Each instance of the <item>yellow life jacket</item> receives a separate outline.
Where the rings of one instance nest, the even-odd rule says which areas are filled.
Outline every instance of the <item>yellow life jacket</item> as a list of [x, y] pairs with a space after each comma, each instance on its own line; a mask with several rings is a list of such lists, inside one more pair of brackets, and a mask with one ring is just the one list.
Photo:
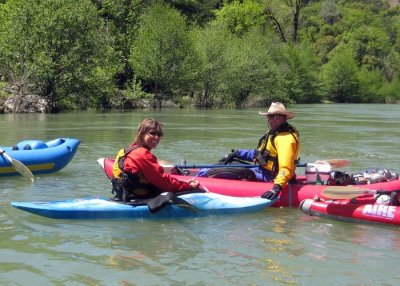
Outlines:
[[112, 173], [114, 178], [122, 178], [123, 171], [122, 170], [119, 166], [120, 159], [122, 158], [126, 158], [126, 157], [129, 152], [127, 153], [126, 154], [125, 149], [120, 149], [117, 154], [115, 158], [115, 160], [113, 166]]
[[296, 159], [294, 163], [297, 164], [299, 161], [300, 144], [299, 135], [298, 131], [294, 127], [287, 123], [283, 123], [278, 129], [273, 132], [267, 132], [264, 136], [260, 138], [257, 148], [259, 152], [259, 156], [256, 158], [259, 162], [265, 169], [270, 171], [276, 176], [279, 169], [278, 162], [278, 153], [275, 144], [275, 137], [279, 134], [289, 133], [294, 139], [298, 145], [297, 151], [295, 155]]

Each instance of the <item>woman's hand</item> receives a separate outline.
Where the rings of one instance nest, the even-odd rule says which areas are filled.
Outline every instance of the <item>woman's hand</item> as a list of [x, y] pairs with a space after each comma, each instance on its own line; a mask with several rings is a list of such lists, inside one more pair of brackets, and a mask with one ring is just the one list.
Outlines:
[[197, 189], [200, 185], [199, 181], [194, 179], [191, 179], [187, 181], [191, 187], [193, 189]]

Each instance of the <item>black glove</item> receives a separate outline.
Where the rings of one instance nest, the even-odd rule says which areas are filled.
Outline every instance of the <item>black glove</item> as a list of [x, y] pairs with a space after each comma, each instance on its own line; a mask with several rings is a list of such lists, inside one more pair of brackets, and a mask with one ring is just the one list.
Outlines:
[[228, 154], [217, 162], [220, 164], [222, 164], [226, 165], [230, 163], [235, 159], [238, 157], [238, 151], [232, 151], [232, 152]]
[[282, 187], [280, 185], [276, 184], [275, 183], [273, 189], [270, 190], [262, 194], [261, 197], [266, 199], [273, 200], [276, 198], [277, 198], [281, 191]]

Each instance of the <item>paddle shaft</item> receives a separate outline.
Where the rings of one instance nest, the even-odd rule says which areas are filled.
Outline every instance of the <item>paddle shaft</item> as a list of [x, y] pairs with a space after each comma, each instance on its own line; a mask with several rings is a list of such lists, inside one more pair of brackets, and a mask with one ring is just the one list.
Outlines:
[[11, 164], [13, 163], [13, 159], [2, 149], [0, 149], [0, 155], [4, 156]]
[[[196, 164], [190, 165], [176, 165], [177, 168], [184, 169], [208, 168], [252, 168], [260, 166], [261, 165], [257, 165], [248, 163], [246, 164], [233, 164], [229, 165], [221, 164], [204, 164], [194, 165]], [[318, 160], [314, 163], [317, 164], [321, 164], [325, 163], [329, 164], [334, 168], [338, 168], [347, 166], [351, 163], [350, 162], [349, 160], [341, 159], [329, 159], [325, 160]], [[308, 163], [300, 163], [302, 164], [297, 164], [296, 167], [306, 167]]]
[[[260, 165], [240, 164], [229, 165], [219, 164], [214, 165], [212, 164], [201, 164], [197, 165], [176, 165], [177, 168], [182, 169], [192, 169], [211, 168], [249, 168], [260, 167]], [[300, 167], [306, 167], [307, 163], [302, 163], [304, 164], [298, 164], [295, 166]]]

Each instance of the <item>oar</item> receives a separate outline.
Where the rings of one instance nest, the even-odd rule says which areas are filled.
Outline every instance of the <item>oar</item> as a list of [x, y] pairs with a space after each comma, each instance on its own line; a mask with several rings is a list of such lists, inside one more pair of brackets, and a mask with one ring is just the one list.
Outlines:
[[[177, 168], [182, 169], [213, 168], [253, 168], [258, 166], [260, 165], [248, 164], [233, 164], [229, 165], [219, 164], [200, 164], [198, 165], [195, 164], [191, 165], [176, 165]], [[334, 168], [344, 167], [349, 165], [350, 161], [349, 160], [341, 159], [329, 159], [325, 160], [319, 160], [314, 163], [327, 163], [331, 165]], [[308, 163], [304, 163], [300, 164], [295, 165], [298, 167], [306, 167]]]
[[321, 193], [321, 195], [327, 198], [334, 199], [351, 199], [366, 195], [374, 195], [380, 193], [384, 193], [384, 191], [380, 190], [382, 191], [373, 190], [366, 188], [362, 188], [351, 186], [332, 186], [325, 188]]
[[329, 164], [334, 168], [346, 167], [346, 166], [350, 165], [350, 161], [345, 159], [329, 159], [325, 160], [318, 160], [315, 162], [316, 164], [320, 163], [324, 163], [324, 162]]
[[176, 197], [172, 199], [172, 203], [178, 206], [179, 207], [186, 209], [196, 214], [199, 214], [200, 212], [200, 210], [196, 207], [191, 204], [185, 200], [181, 198], [176, 196]]
[[253, 168], [259, 166], [257, 165], [248, 165], [234, 164], [230, 165], [218, 164], [197, 164], [199, 165], [193, 164], [195, 165], [177, 165], [174, 167], [181, 169], [192, 169], [211, 168]]
[[171, 192], [164, 192], [157, 196], [157, 197], [147, 200], [147, 204], [151, 213], [156, 213], [167, 205], [169, 204], [173, 204], [177, 205], [177, 206], [188, 210], [196, 214], [200, 213], [200, 210], [185, 200], [181, 198], [180, 198], [173, 193]]
[[4, 150], [0, 149], [0, 155], [1, 155], [9, 161], [17, 172], [18, 172], [23, 176], [28, 179], [29, 179], [33, 182], [34, 181], [34, 177], [31, 171], [21, 162], [17, 160], [10, 157]]

